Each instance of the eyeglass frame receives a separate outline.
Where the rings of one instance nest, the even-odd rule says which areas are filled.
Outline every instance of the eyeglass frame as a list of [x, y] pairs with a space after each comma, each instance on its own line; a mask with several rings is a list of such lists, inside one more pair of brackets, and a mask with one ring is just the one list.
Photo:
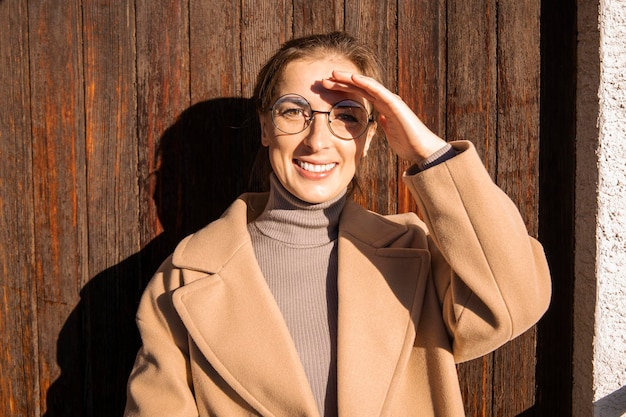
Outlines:
[[[373, 114], [369, 112], [366, 106], [354, 100], [349, 99], [345, 99], [333, 104], [329, 111], [314, 110], [308, 100], [304, 97], [296, 93], [287, 93], [277, 98], [268, 110], [274, 126], [280, 131], [288, 135], [295, 135], [303, 132], [310, 127], [316, 114], [327, 114], [326, 123], [330, 132], [336, 137], [342, 140], [354, 140], [366, 133], [371, 123], [375, 120]], [[367, 123], [366, 123], [362, 132], [355, 136], [347, 138], [338, 135], [333, 131], [331, 124], [330, 115], [336, 106], [347, 101], [353, 102], [363, 109], [368, 116]], [[274, 108], [281, 99], [288, 96], [295, 96], [303, 99], [311, 111], [311, 115], [308, 117], [304, 117], [304, 126], [299, 132], [286, 132], [278, 126], [274, 118]]]

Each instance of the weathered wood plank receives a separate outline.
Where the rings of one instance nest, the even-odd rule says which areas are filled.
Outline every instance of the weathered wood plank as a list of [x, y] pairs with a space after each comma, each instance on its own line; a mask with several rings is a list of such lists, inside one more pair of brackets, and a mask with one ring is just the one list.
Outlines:
[[497, 45], [496, 30], [497, 5], [495, 0], [448, 0], [447, 85], [447, 101], [446, 122], [447, 140], [469, 140], [474, 143], [488, 170], [495, 178], [497, 101], [496, 93], [497, 83], [496, 49]]
[[293, 36], [302, 36], [311, 34], [328, 32], [334, 30], [342, 30], [344, 27], [344, 0], [322, 0], [314, 2], [303, 0], [293, 0]]
[[192, 0], [190, 4], [190, 60], [191, 102], [196, 103], [208, 99], [241, 96], [241, 32], [240, 28], [241, 14], [241, 4], [237, 2], [225, 3], [218, 7], [206, 1]]
[[258, 72], [266, 61], [281, 44], [293, 37], [293, 6], [290, 0], [273, 1], [244, 2], [242, 9], [241, 45], [242, 61], [242, 96], [251, 97]]
[[[84, 387], [83, 399], [85, 409], [100, 415], [121, 415], [125, 404], [126, 394], [125, 387], [139, 344], [134, 318], [141, 287], [139, 265], [124, 266], [123, 261], [140, 250], [139, 203], [137, 176], [138, 156], [136, 101], [135, 9], [133, 0], [117, 2], [115, 7], [94, 0], [83, 0], [83, 15], [85, 98], [86, 119], [85, 123], [88, 197], [87, 201], [89, 236], [89, 280], [81, 292], [81, 301], [64, 327], [62, 335], [75, 333], [71, 326], [82, 326], [83, 361], [64, 358], [64, 348], [72, 343], [65, 337], [58, 340], [58, 359], [83, 368], [85, 373], [83, 380], [66, 381], [77, 387]], [[69, 394], [64, 401], [71, 402]]]
[[[415, 2], [403, 2], [398, 11], [398, 93], [429, 128], [442, 137], [445, 137], [445, 100], [446, 46], [445, 42], [446, 28], [445, 14], [446, 6], [446, 1], [433, 2], [420, 0]], [[400, 183], [398, 194], [398, 212], [416, 211], [417, 208], [406, 186]], [[400, 161], [398, 168], [399, 177], [410, 165], [407, 161]]]
[[[61, 376], [66, 364], [58, 363], [57, 339], [63, 324], [79, 300], [80, 287], [88, 275], [88, 234], [87, 226], [84, 93], [83, 87], [82, 22], [80, 3], [76, 1], [52, 1], [28, 4], [29, 29], [34, 191], [35, 209], [35, 249], [36, 275], [32, 278], [37, 286], [38, 313], [39, 377], [42, 395], [46, 394], [51, 383]], [[42, 402], [50, 415], [81, 415], [85, 412], [80, 402], [72, 403], [55, 402], [53, 396], [48, 395]], [[78, 357], [82, 353], [77, 339], [67, 353], [68, 357]]]
[[[162, 195], [158, 182], [157, 154], [161, 137], [166, 130], [191, 103], [190, 96], [189, 61], [189, 4], [187, 0], [177, 0], [158, 5], [146, 0], [138, 0], [136, 4], [137, 58], [137, 86], [139, 166], [140, 205], [143, 209], [140, 214], [141, 246], [147, 246], [157, 236], [163, 233], [164, 229], [159, 220], [160, 210], [168, 207], [157, 207], [154, 198], [176, 202], [177, 195]], [[142, 254], [142, 261], [146, 269], [155, 269], [168, 253], [172, 251], [178, 239], [170, 233], [166, 234], [172, 239], [160, 239], [153, 252]], [[180, 217], [173, 222], [181, 222]]]
[[[540, 57], [539, 30], [540, 2], [532, 0], [514, 1], [498, 1], [498, 129], [496, 182], [516, 203], [532, 236], [537, 234], [539, 121], [539, 95]], [[536, 340], [535, 329], [526, 333], [495, 352], [494, 361], [494, 392], [493, 415], [514, 416], [531, 408], [535, 401], [535, 368]]]
[[0, 33], [0, 106], [5, 110], [0, 113], [0, 176], [0, 296], [2, 307], [0, 311], [0, 415], [23, 417], [33, 415], [39, 408], [40, 390], [37, 375], [38, 366], [36, 304], [36, 285], [31, 278], [35, 276], [34, 259], [34, 222], [33, 181], [30, 133], [31, 122], [27, 40], [28, 32], [27, 8], [25, 2], [11, 1], [0, 2], [0, 21], [4, 22], [4, 28]]
[[158, 199], [157, 205], [167, 204], [168, 209], [160, 211], [166, 234], [175, 234], [177, 239], [200, 228], [220, 216], [238, 195], [246, 190], [256, 151], [259, 145], [258, 124], [250, 100], [242, 98], [241, 4], [233, 3], [221, 7], [219, 11], [206, 2], [194, 1], [190, 5], [190, 66], [192, 106], [186, 109], [168, 129], [161, 138], [160, 151], [159, 188], [164, 195], [178, 195], [175, 202]]

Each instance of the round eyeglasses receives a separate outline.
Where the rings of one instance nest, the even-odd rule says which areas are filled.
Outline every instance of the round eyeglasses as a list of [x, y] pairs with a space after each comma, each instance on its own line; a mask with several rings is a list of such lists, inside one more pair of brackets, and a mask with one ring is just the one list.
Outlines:
[[364, 105], [354, 100], [343, 100], [333, 105], [329, 111], [312, 110], [309, 102], [303, 97], [297, 94], [287, 94], [278, 98], [270, 110], [274, 126], [282, 132], [288, 134], [297, 134], [307, 129], [311, 124], [316, 113], [326, 114], [328, 127], [331, 133], [340, 139], [349, 140], [356, 139], [365, 133], [369, 125], [373, 120]]

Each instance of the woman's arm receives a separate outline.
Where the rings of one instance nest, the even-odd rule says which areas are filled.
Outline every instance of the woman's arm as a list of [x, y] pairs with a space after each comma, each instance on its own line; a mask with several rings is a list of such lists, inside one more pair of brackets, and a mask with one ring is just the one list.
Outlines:
[[369, 101], [380, 114], [378, 119], [390, 146], [397, 155], [416, 164], [405, 174], [405, 180], [415, 198], [430, 233], [433, 277], [442, 308], [442, 314], [450, 335], [456, 360], [461, 361], [483, 355], [523, 332], [535, 323], [546, 310], [550, 297], [550, 279], [546, 261], [541, 244], [529, 237], [518, 210], [508, 196], [493, 183], [470, 142], [454, 142], [455, 155], [421, 171], [415, 168], [444, 148], [447, 144], [425, 126], [401, 98], [373, 79], [365, 76], [334, 71], [332, 79], [322, 81], [325, 88], [360, 94]]
[[453, 142], [457, 155], [453, 158], [415, 175], [405, 175], [404, 179], [416, 201], [430, 233], [433, 277], [442, 308], [443, 317], [451, 337], [455, 359], [460, 362], [486, 354], [525, 331], [535, 323], [547, 309], [551, 293], [549, 272], [542, 246], [527, 234], [527, 230], [516, 207], [506, 194], [492, 182], [471, 142]]

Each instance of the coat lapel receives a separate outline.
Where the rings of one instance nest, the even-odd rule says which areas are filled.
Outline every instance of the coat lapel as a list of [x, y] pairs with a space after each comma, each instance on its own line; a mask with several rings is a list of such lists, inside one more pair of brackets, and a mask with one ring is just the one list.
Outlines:
[[[245, 225], [261, 212], [267, 197], [249, 195], [246, 201], [237, 200], [222, 218], [181, 243], [174, 254], [173, 263], [183, 269], [184, 285], [173, 293], [174, 305], [195, 344], [223, 379], [246, 401], [264, 416], [319, 416], [315, 401], [291, 336], [257, 263]], [[393, 246], [407, 235], [407, 227], [368, 212], [352, 202], [348, 202], [342, 214], [339, 239], [338, 302], [338, 396], [340, 416], [378, 416], [384, 413], [386, 401], [393, 396], [396, 378], [401, 376], [415, 340], [415, 331], [428, 272], [429, 256], [427, 250], [407, 249], [406, 242]]]
[[195, 235], [174, 254], [174, 263], [183, 269], [185, 284], [173, 294], [174, 305], [195, 344], [223, 379], [246, 401], [264, 416], [319, 416], [316, 404], [298, 355], [284, 320], [259, 268], [245, 227], [246, 221], [244, 203], [238, 200], [224, 217]]
[[338, 395], [340, 416], [379, 416], [384, 414], [385, 404], [394, 394], [395, 382], [401, 375], [408, 361], [415, 339], [415, 332], [428, 273], [429, 257], [428, 251], [403, 247], [393, 247], [394, 242], [407, 235], [407, 227], [370, 213], [354, 204], [348, 204], [344, 210], [340, 225], [338, 289], [339, 293], [338, 342]]

